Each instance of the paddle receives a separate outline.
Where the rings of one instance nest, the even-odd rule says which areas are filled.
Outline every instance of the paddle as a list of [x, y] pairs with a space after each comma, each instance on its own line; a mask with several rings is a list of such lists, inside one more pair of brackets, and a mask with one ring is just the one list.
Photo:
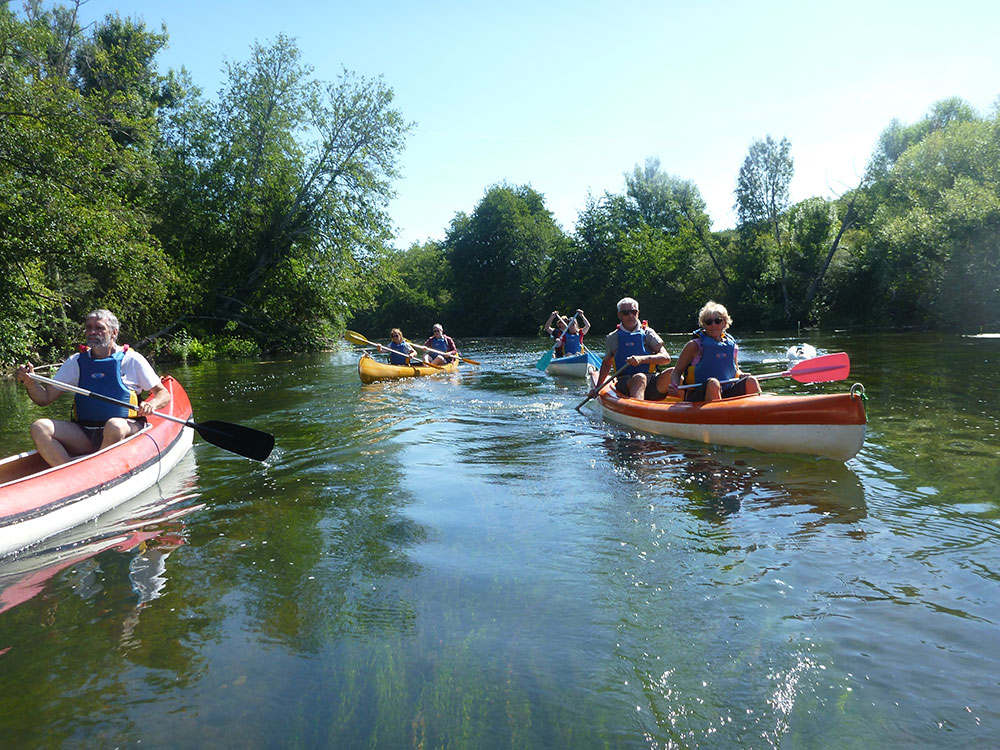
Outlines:
[[[617, 373], [617, 368], [612, 368], [609, 374], [602, 383], [595, 388], [595, 395], [601, 391], [610, 381], [614, 379]], [[594, 397], [589, 395], [574, 408], [579, 411], [583, 406]]]
[[[540, 371], [545, 371], [554, 356], [556, 351], [562, 343], [563, 339], [571, 324], [576, 318], [576, 313], [565, 322], [566, 327], [563, 331], [563, 333], [558, 336], [552, 349], [544, 354], [542, 356], [536, 364], [536, 368]], [[558, 317], [562, 320], [561, 316]]]
[[[799, 382], [807, 383], [829, 382], [848, 378], [850, 371], [850, 363], [848, 355], [842, 352], [814, 357], [800, 362], [788, 370], [776, 373], [770, 373], [754, 376], [757, 380], [761, 380], [785, 377], [790, 377]], [[679, 385], [679, 389], [692, 389], [704, 384]], [[739, 378], [721, 381], [725, 383], [737, 382]]]
[[[196, 423], [192, 420], [186, 420], [170, 415], [155, 411], [154, 415], [192, 428], [206, 441], [223, 449], [259, 461], [264, 461], [271, 453], [275, 441], [273, 435], [244, 426], [221, 421], [209, 421], [202, 423]], [[133, 404], [32, 373], [28, 376], [37, 381], [62, 389], [121, 406], [135, 408]]]
[[[378, 347], [379, 345], [370, 341], [360, 334], [350, 330], [346, 330], [344, 336], [346, 340], [353, 344], [362, 346], [367, 345]], [[421, 366], [425, 365], [440, 370], [445, 370], [441, 366], [423, 362], [422, 360], [408, 353], [405, 353], [409, 360], [417, 362]], [[389, 347], [382, 347], [386, 349]]]
[[427, 347], [423, 345], [415, 343], [409, 340], [403, 339], [416, 348], [424, 350], [441, 356], [450, 357], [475, 365], [479, 365], [479, 362], [456, 354], [451, 354]]

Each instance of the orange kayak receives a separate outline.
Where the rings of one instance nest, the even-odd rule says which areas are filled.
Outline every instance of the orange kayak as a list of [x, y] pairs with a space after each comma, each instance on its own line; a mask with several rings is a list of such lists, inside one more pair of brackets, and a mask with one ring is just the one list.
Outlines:
[[[687, 402], [671, 397], [661, 401], [646, 401], [620, 396], [609, 383], [597, 396], [606, 419], [644, 432], [718, 445], [750, 448], [762, 451], [814, 455], [844, 462], [857, 454], [864, 442], [867, 418], [860, 385], [854, 386], [848, 394], [780, 395], [763, 393], [708, 402]], [[589, 385], [596, 385], [597, 370], [592, 369], [588, 374]]]

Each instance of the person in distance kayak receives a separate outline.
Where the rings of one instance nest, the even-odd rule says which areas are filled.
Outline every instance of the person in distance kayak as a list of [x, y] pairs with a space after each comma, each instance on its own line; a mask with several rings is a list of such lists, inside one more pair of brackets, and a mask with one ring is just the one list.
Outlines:
[[[442, 324], [438, 323], [432, 327], [432, 335], [425, 341], [423, 347], [436, 351], [424, 353], [424, 361], [434, 365], [443, 366], [453, 361], [453, 358], [446, 355], [458, 354], [457, 346], [452, 338], [444, 334]], [[435, 352], [441, 352], [444, 354], [437, 354]]]
[[[560, 343], [555, 350], [555, 357], [571, 356], [582, 353], [582, 340], [584, 335], [589, 332], [591, 325], [581, 309], [577, 309], [575, 313], [570, 319], [569, 327], [558, 311], [553, 311], [543, 327], [545, 333]], [[582, 327], [579, 325], [582, 320]]]
[[[657, 387], [657, 382], [662, 373], [657, 374], [655, 368], [659, 364], [670, 364], [671, 358], [664, 348], [662, 340], [655, 331], [639, 318], [639, 304], [634, 298], [624, 297], [617, 304], [617, 313], [620, 321], [616, 329], [606, 336], [605, 353], [599, 373], [598, 384], [605, 382], [613, 363], [616, 375], [616, 390], [620, 394], [641, 400], [659, 400], [666, 397]], [[590, 398], [597, 396], [597, 390], [593, 387], [589, 394]]]
[[[150, 414], [170, 403], [171, 396], [147, 360], [140, 354], [127, 346], [119, 346], [117, 342], [120, 326], [117, 317], [108, 310], [98, 309], [88, 315], [85, 322], [86, 347], [66, 360], [55, 374], [52, 379], [133, 404], [132, 408], [112, 404], [81, 394], [75, 395], [73, 421], [43, 418], [35, 421], [30, 428], [32, 438], [39, 453], [51, 467], [62, 464], [77, 456], [103, 449], [139, 431]], [[17, 368], [16, 379], [23, 383], [31, 400], [41, 406], [49, 405], [67, 391], [31, 379], [28, 375], [35, 370], [30, 363]], [[150, 396], [140, 403], [137, 394], [147, 390]]]
[[[738, 344], [727, 331], [733, 322], [725, 306], [710, 300], [701, 309], [698, 314], [700, 328], [693, 332], [693, 338], [683, 348], [671, 373], [667, 393], [672, 396], [683, 396], [686, 401], [712, 401], [735, 396], [757, 394], [761, 389], [756, 378], [741, 371], [738, 365]], [[692, 384], [697, 383], [699, 387], [682, 391], [679, 388], [681, 378]]]

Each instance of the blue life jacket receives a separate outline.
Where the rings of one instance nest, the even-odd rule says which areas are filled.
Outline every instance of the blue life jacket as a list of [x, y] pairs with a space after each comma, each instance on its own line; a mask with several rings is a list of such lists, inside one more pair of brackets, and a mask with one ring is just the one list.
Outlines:
[[720, 382], [735, 378], [737, 370], [736, 365], [737, 343], [728, 333], [723, 334], [722, 340], [718, 342], [702, 330], [694, 331], [694, 336], [700, 340], [701, 352], [700, 360], [694, 365], [694, 383], [703, 383], [709, 378], [717, 378]]
[[636, 373], [655, 372], [655, 365], [648, 365], [632, 366], [627, 364], [628, 357], [633, 356], [646, 355], [650, 353], [647, 349], [645, 343], [646, 327], [644, 323], [639, 325], [635, 331], [630, 332], [623, 329], [620, 324], [617, 329], [618, 339], [618, 346], [615, 355], [615, 367], [618, 378], [626, 380]]
[[[430, 338], [430, 348], [434, 349], [442, 354], [450, 349], [446, 338]], [[446, 363], [450, 363], [453, 358], [451, 357], [444, 357]], [[439, 354], [432, 352], [428, 352], [433, 357], [439, 356]]]
[[[121, 374], [121, 364], [127, 348], [114, 352], [108, 357], [94, 360], [90, 350], [81, 353], [78, 360], [80, 374], [79, 383], [80, 387], [96, 393], [130, 403], [134, 406], [139, 404], [137, 394], [125, 386]], [[102, 425], [108, 420], [115, 417], [137, 417], [137, 412], [124, 406], [113, 404], [77, 393], [74, 403], [74, 421], [84, 424]]]
[[581, 336], [578, 332], [574, 334], [567, 331], [562, 336], [562, 344], [563, 356], [569, 356], [579, 354], [582, 352]]
[[389, 363], [395, 365], [405, 365], [409, 363], [409, 357], [407, 356], [410, 350], [409, 345], [405, 342], [392, 342], [387, 346], [391, 350], [389, 354]]

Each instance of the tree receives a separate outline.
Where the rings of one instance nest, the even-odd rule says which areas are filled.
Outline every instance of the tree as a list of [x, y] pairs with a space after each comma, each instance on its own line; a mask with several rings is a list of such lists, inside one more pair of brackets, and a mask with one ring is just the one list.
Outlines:
[[316, 82], [293, 40], [280, 34], [271, 46], [254, 44], [249, 62], [230, 64], [228, 81], [216, 106], [203, 106], [194, 90], [183, 91], [184, 106], [165, 130], [163, 147], [173, 183], [165, 187], [162, 206], [174, 215], [190, 216], [194, 231], [182, 232], [160, 225], [165, 246], [184, 265], [197, 290], [191, 313], [174, 322], [175, 326], [192, 319], [209, 328], [235, 324], [251, 334], [264, 348], [297, 349], [314, 347], [331, 334], [331, 324], [344, 319], [354, 307], [370, 302], [370, 280], [382, 270], [392, 232], [386, 206], [393, 196], [392, 181], [397, 175], [396, 160], [411, 126], [392, 105], [393, 93], [380, 79], [363, 79], [346, 70], [334, 83]]
[[746, 232], [756, 232], [761, 225], [766, 225], [773, 236], [775, 254], [779, 263], [784, 315], [786, 321], [791, 318], [786, 261], [786, 249], [782, 243], [781, 218], [789, 205], [789, 187], [794, 171], [794, 164], [790, 154], [791, 145], [786, 137], [776, 143], [769, 134], [764, 141], [756, 140], [752, 142], [747, 156], [740, 170], [735, 195], [738, 224]]
[[75, 22], [75, 8], [44, 12], [35, 4], [29, 4], [24, 20], [0, 7], [0, 224], [0, 260], [8, 271], [0, 285], [0, 313], [19, 321], [18, 333], [0, 346], [0, 358], [21, 358], [33, 349], [62, 349], [76, 338], [80, 318], [93, 306], [114, 307], [132, 333], [150, 325], [166, 306], [173, 272], [149, 231], [150, 220], [146, 209], [150, 179], [156, 170], [148, 151], [135, 145], [140, 139], [148, 141], [154, 124], [148, 119], [132, 122], [133, 137], [129, 142], [116, 141], [107, 125], [110, 104], [103, 88], [84, 84], [85, 78], [75, 66], [85, 49], [102, 60], [107, 78], [122, 81], [138, 77], [150, 82], [156, 81], [149, 54], [125, 61], [109, 53], [112, 48], [131, 45], [147, 50], [157, 50], [163, 39], [136, 24], [124, 24], [109, 16], [86, 38]]
[[544, 269], [551, 258], [566, 242], [565, 236], [545, 207], [543, 196], [528, 186], [513, 187], [502, 184], [490, 187], [469, 218], [454, 221], [445, 242], [454, 281], [454, 317], [450, 327], [460, 334], [503, 335], [520, 334], [536, 328], [545, 308], [541, 293]]

